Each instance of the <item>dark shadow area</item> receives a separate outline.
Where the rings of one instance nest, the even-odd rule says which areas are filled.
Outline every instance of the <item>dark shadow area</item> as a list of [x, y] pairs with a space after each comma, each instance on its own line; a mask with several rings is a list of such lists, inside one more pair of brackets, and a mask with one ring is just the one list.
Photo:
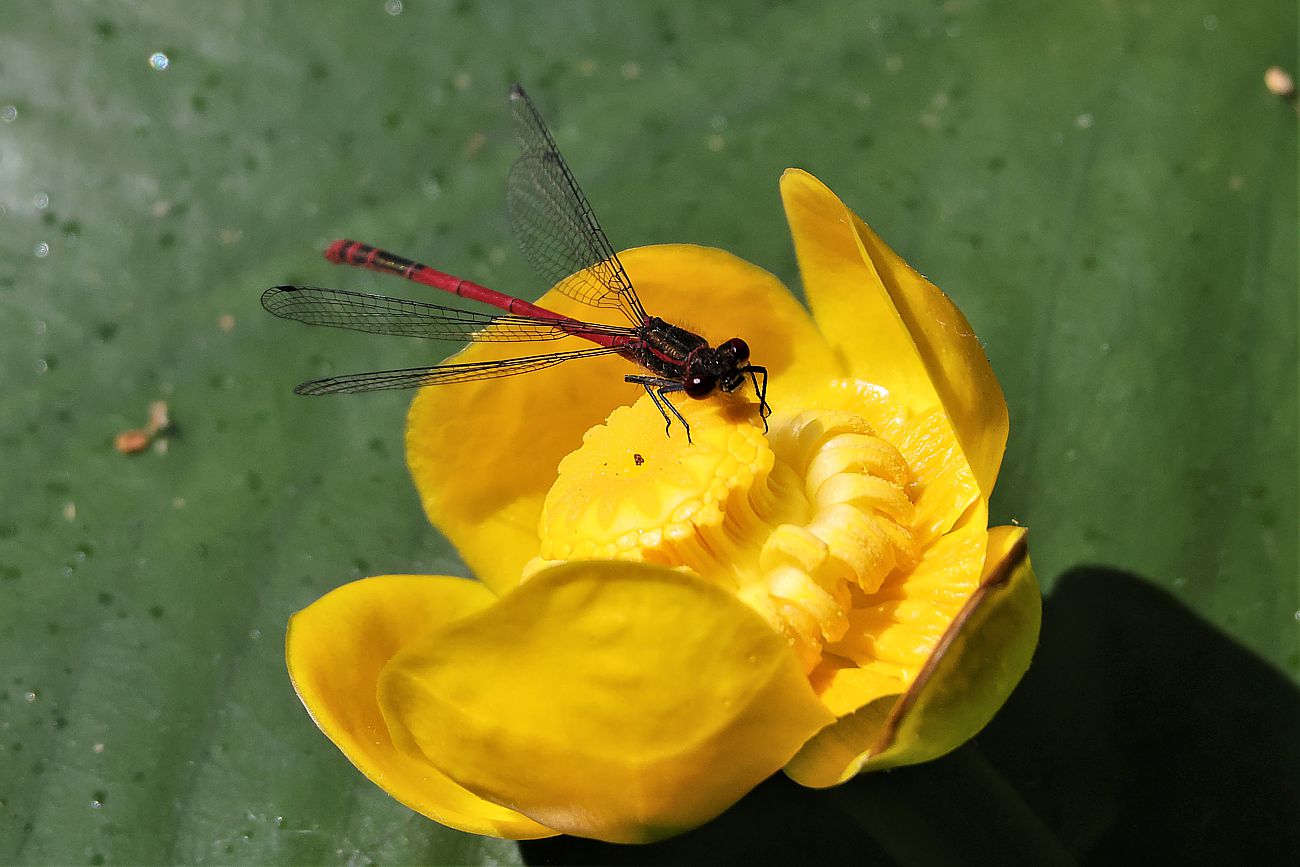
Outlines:
[[1084, 566], [1067, 572], [1057, 583], [1045, 607], [1041, 643], [1029, 673], [998, 716], [978, 738], [978, 748], [1073, 853], [1088, 863], [1274, 864], [1300, 863], [1300, 692], [1287, 677], [1198, 616], [1173, 597], [1133, 574]]
[[715, 821], [678, 837], [646, 846], [623, 846], [567, 837], [524, 843], [521, 850], [528, 864], [915, 865], [1091, 863], [1274, 864], [1300, 862], [1300, 692], [1288, 678], [1165, 593], [1139, 577], [1110, 569], [1083, 567], [1066, 572], [1045, 604], [1042, 637], [1031, 669], [1001, 712], [974, 742], [930, 764], [863, 776], [837, 789], [812, 792], [777, 774]]
[[779, 773], [768, 779], [726, 812], [706, 825], [670, 839], [641, 846], [613, 844], [565, 836], [520, 844], [525, 863], [532, 865], [794, 865], [894, 865], [872, 839], [865, 837], [827, 797], [827, 793], [805, 789]]

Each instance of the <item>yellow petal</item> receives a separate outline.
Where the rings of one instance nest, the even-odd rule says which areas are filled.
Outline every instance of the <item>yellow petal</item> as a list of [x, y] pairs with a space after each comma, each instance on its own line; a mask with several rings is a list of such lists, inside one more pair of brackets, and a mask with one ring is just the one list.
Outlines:
[[286, 657], [293, 686], [319, 728], [361, 772], [400, 802], [439, 823], [473, 833], [524, 839], [552, 836], [555, 832], [515, 812], [475, 796], [445, 776], [422, 757], [395, 748], [378, 706], [377, 684], [380, 671], [401, 647], [433, 628], [482, 609], [494, 601], [493, 595], [477, 582], [456, 578], [402, 575], [367, 578], [336, 589], [291, 618], [286, 643]]
[[787, 761], [810, 735], [832, 719], [812, 691], [788, 645], [756, 614], [726, 591], [684, 574], [644, 564], [589, 561], [562, 564], [538, 574], [485, 611], [438, 630], [394, 659], [380, 680], [385, 718], [443, 771], [471, 790], [563, 832], [617, 842], [640, 842], [673, 834], [714, 817]]
[[938, 405], [943, 406], [985, 498], [992, 491], [1005, 447], [1009, 419], [1004, 398], [982, 348], [965, 318], [942, 292], [909, 266], [823, 184], [806, 172], [790, 169], [782, 177], [781, 188], [809, 303], [824, 335], [849, 363], [853, 375], [883, 386], [917, 414]]
[[1028, 556], [1022, 527], [999, 527], [990, 529], [983, 577], [978, 588], [966, 603], [909, 689], [901, 697], [885, 696], [838, 721], [814, 737], [786, 768], [786, 773], [803, 785], [821, 787], [837, 784], [864, 770], [874, 770], [927, 761], [953, 750], [979, 731], [1002, 705], [1027, 668], [1037, 640], [1041, 616], [1041, 599]]
[[896, 571], [877, 591], [860, 601], [849, 615], [850, 625], [843, 639], [827, 648], [831, 654], [856, 661], [858, 667], [832, 668], [815, 676], [822, 700], [840, 718], [880, 698], [899, 696], [914, 682], [980, 582], [987, 560], [987, 513], [981, 501], [965, 518], [960, 525], [930, 546], [913, 569]]
[[[645, 372], [619, 357], [579, 359], [526, 375], [423, 389], [413, 401], [407, 424], [407, 461], [429, 518], [455, 545], [478, 578], [501, 593], [518, 583], [524, 564], [538, 553], [537, 525], [543, 501], [561, 458], [581, 445], [583, 432], [607, 417], [614, 407], [633, 403], [644, 390], [623, 380], [624, 375]], [[693, 329], [716, 344], [738, 335], [750, 345], [752, 362], [769, 368], [769, 400], [778, 407], [806, 383], [825, 379], [833, 368], [832, 356], [803, 307], [773, 275], [723, 251], [690, 245], [667, 245], [626, 250], [619, 256], [650, 313]], [[479, 343], [458, 354], [454, 361], [464, 363], [592, 346], [578, 337], [535, 344]], [[540, 306], [574, 317], [621, 324], [615, 311], [584, 306], [553, 289], [537, 301]]]
[[921, 414], [908, 413], [881, 393], [878, 387], [857, 379], [843, 379], [831, 382], [821, 397], [821, 404], [829, 408], [850, 410], [868, 422], [877, 434], [893, 445], [905, 460], [912, 476], [909, 488], [916, 495], [915, 504], [916, 510], [912, 525], [918, 544], [925, 545], [951, 529], [981, 497], [981, 491], [941, 407], [936, 406]]

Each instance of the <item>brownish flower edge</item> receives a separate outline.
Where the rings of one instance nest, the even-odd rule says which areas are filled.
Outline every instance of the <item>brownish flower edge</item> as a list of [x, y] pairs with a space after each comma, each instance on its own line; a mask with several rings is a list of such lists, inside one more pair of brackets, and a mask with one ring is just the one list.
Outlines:
[[1007, 555], [998, 569], [979, 585], [949, 626], [910, 687], [893, 706], [882, 727], [881, 735], [870, 751], [870, 755], [878, 755], [892, 746], [898, 731], [899, 723], [915, 704], [921, 692], [934, 673], [948, 649], [971, 615], [983, 602], [988, 595], [1009, 583], [1012, 574], [1027, 558], [1027, 534], [1022, 536]]

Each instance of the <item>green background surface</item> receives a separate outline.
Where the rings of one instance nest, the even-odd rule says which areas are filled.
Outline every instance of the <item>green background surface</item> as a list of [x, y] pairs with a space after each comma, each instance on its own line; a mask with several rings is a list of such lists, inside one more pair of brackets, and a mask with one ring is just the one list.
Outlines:
[[[1162, 854], [1279, 851], [1295, 842], [1300, 604], [1297, 591], [1297, 113], [1262, 86], [1266, 67], [1296, 64], [1295, 4], [1194, 2], [546, 3], [407, 2], [251, 3], [14, 2], [0, 21], [0, 804], [0, 863], [489, 863], [711, 857], [823, 853], [849, 839], [858, 860], [937, 861], [1043, 836], [1074, 857], [1097, 860], [1143, 847]], [[682, 241], [723, 247], [799, 285], [775, 184], [785, 166], [810, 169], [958, 302], [980, 335], [1007, 394], [1013, 428], [993, 514], [1030, 525], [1033, 556], [1048, 599], [1040, 661], [991, 730], [952, 759], [818, 794], [773, 781], [713, 825], [651, 850], [604, 849], [561, 840], [529, 847], [461, 835], [413, 815], [362, 778], [313, 727], [290, 688], [281, 658], [287, 616], [341, 582], [380, 572], [463, 572], [455, 553], [426, 523], [402, 463], [403, 395], [298, 399], [290, 386], [321, 373], [426, 364], [428, 346], [291, 327], [259, 311], [261, 289], [284, 281], [401, 292], [400, 286], [328, 266], [318, 252], [340, 235], [378, 242], [492, 286], [533, 296], [542, 289], [513, 248], [501, 201], [513, 151], [504, 97], [513, 79], [529, 87], [617, 247]], [[176, 425], [165, 450], [127, 458], [113, 450], [114, 434], [143, 424], [155, 399], [166, 399]], [[985, 821], [952, 822], [991, 788], [1014, 806]]]

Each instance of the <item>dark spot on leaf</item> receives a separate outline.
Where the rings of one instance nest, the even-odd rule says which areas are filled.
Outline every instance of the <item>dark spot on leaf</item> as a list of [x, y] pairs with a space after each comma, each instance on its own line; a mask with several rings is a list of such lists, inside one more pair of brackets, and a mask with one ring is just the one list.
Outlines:
[[168, 231], [160, 234], [158, 241], [159, 246], [164, 249], [168, 249], [174, 246], [176, 242], [176, 237], [174, 233]]
[[112, 21], [105, 19], [99, 19], [93, 26], [93, 31], [101, 40], [108, 40], [113, 38], [116, 34], [116, 26]]
[[1005, 168], [1007, 164], [1006, 158], [999, 156], [995, 156], [988, 161], [988, 169], [992, 172], [999, 172]]
[[151, 617], [155, 619], [161, 619], [164, 615], [164, 610], [162, 606], [158, 605], [153, 605], [148, 610]]
[[656, 12], [655, 21], [655, 25], [659, 41], [665, 45], [672, 45], [676, 43], [678, 39], [678, 35], [667, 10], [660, 7]]
[[114, 597], [109, 593], [105, 591], [100, 591], [97, 595], [97, 601], [102, 605], [109, 605], [114, 601]]
[[194, 94], [191, 98], [191, 108], [197, 113], [205, 113], [208, 108], [209, 104], [208, 98], [201, 94]]
[[107, 343], [112, 341], [118, 333], [119, 327], [118, 323], [109, 322], [105, 322], [96, 326], [94, 330], [96, 335], [101, 342]]

